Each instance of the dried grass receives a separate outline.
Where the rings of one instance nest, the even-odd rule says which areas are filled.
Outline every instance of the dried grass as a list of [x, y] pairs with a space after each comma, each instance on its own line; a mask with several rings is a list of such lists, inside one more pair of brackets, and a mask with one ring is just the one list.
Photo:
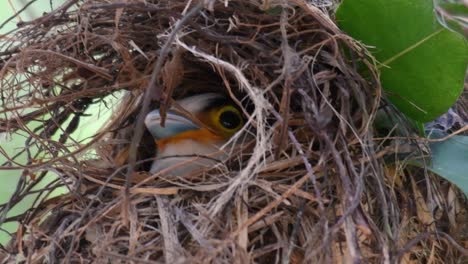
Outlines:
[[[1, 250], [6, 262], [25, 261], [29, 263], [84, 262], [163, 263], [396, 263], [461, 263], [466, 255], [466, 199], [449, 184], [423, 171], [406, 167], [404, 163], [387, 161], [402, 152], [425, 146], [421, 142], [379, 137], [373, 126], [377, 110], [390, 108], [382, 98], [374, 61], [363, 46], [339, 30], [331, 19], [323, 1], [254, 1], [240, 0], [218, 1], [111, 1], [69, 0], [66, 4], [36, 20], [24, 23], [8, 35], [9, 40], [0, 49], [2, 115], [0, 131], [25, 135], [27, 140], [21, 151], [27, 158], [25, 164], [0, 147], [1, 153], [9, 159], [0, 169], [24, 169], [23, 175], [10, 202], [1, 206], [1, 222], [21, 221], [11, 245]], [[154, 143], [141, 122], [148, 111], [156, 107], [167, 109], [177, 98], [207, 91], [227, 93], [243, 107], [248, 119], [247, 126], [230, 141], [236, 147], [229, 162], [207, 171], [197, 171], [187, 177], [165, 177], [164, 172], [151, 175], [146, 171], [155, 154]], [[71, 135], [77, 128], [85, 110], [94, 104], [106, 105], [104, 97], [124, 92], [111, 120], [86, 143], [76, 142]], [[33, 208], [18, 216], [7, 216], [8, 211], [32, 192], [41, 193]], [[49, 171], [60, 177], [44, 188], [36, 187]], [[66, 186], [70, 193], [47, 200], [47, 195], [60, 186]], [[390, 109], [391, 117], [403, 118]]]

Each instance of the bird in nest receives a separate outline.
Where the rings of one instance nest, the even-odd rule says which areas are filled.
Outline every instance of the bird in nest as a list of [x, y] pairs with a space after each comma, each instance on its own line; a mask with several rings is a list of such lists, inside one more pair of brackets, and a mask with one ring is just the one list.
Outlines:
[[[161, 125], [161, 114], [159, 109], [151, 111], [145, 118], [145, 124], [148, 130], [153, 136], [157, 149], [157, 153], [154, 161], [149, 172], [154, 173], [162, 171], [166, 174], [179, 176], [201, 168], [209, 168], [229, 157], [229, 148], [222, 148], [234, 134], [241, 130], [245, 123], [245, 119], [239, 107], [227, 97], [221, 94], [215, 93], [205, 93], [198, 95], [192, 96], [176, 101], [176, 107], [172, 107], [167, 111], [164, 126]], [[182, 109], [184, 113], [177, 109]]]

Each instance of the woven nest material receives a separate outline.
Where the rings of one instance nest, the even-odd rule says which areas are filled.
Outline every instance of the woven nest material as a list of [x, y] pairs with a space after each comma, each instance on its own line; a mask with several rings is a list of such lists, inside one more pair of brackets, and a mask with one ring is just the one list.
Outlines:
[[[409, 262], [456, 263], [466, 251], [459, 245], [467, 240], [460, 231], [464, 221], [462, 196], [446, 182], [426, 173], [387, 161], [398, 154], [396, 140], [380, 138], [372, 125], [379, 107], [385, 106], [373, 61], [364, 47], [339, 30], [330, 17], [324, 1], [254, 1], [248, 0], [210, 1], [173, 1], [167, 0], [111, 1], [70, 0], [63, 5], [33, 21], [21, 23], [1, 49], [1, 131], [22, 135], [27, 138], [21, 150], [28, 158], [23, 164], [17, 156], [1, 151], [9, 160], [2, 168], [22, 168], [23, 175], [10, 202], [2, 206], [2, 222], [21, 222], [13, 241], [2, 250], [5, 262], [25, 261], [29, 263], [296, 263], [380, 263]], [[243, 108], [248, 120], [244, 128], [230, 140], [235, 147], [229, 160], [209, 170], [195, 171], [187, 177], [168, 177], [162, 172], [151, 175], [148, 170], [156, 151], [153, 140], [141, 121], [148, 111], [159, 107], [163, 112], [179, 98], [205, 92], [226, 93]], [[111, 118], [85, 142], [76, 141], [73, 132], [87, 129], [80, 122], [97, 105], [114, 113]], [[8, 211], [28, 195], [40, 193], [33, 208], [18, 216], [7, 215]], [[59, 176], [42, 188], [40, 182], [52, 173]], [[64, 185], [68, 192], [51, 198], [52, 191]], [[399, 139], [406, 147], [423, 146]], [[119, 99], [109, 101], [111, 95]]]

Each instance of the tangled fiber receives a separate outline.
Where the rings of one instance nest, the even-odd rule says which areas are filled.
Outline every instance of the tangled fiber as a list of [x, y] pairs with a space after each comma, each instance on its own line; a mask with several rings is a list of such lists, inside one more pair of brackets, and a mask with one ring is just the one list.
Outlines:
[[[468, 251], [462, 247], [466, 240], [466, 202], [461, 194], [448, 183], [426, 172], [410, 168], [394, 159], [402, 152], [425, 153], [424, 144], [415, 140], [394, 139], [393, 130], [379, 135], [373, 124], [378, 110], [394, 118], [401, 118], [382, 98], [375, 64], [365, 47], [339, 30], [333, 22], [331, 2], [296, 0], [287, 1], [215, 0], [197, 1], [144, 0], [124, 1], [70, 0], [34, 21], [20, 23], [0, 48], [1, 108], [0, 131], [26, 138], [24, 145], [14, 154], [0, 147], [1, 152], [8, 160], [0, 169], [21, 169], [23, 173], [13, 196], [1, 209], [0, 223], [20, 222], [12, 241], [0, 251], [5, 262], [52, 263], [319, 263], [458, 263]], [[232, 148], [230, 160], [209, 170], [195, 171], [187, 177], [169, 177], [162, 171], [152, 175], [147, 171], [157, 150], [142, 121], [149, 110], [160, 107], [162, 114], [179, 98], [203, 92], [226, 93], [242, 108], [247, 118], [246, 126], [231, 139]], [[98, 117], [106, 108], [113, 113], [99, 131], [89, 131], [91, 136], [81, 141], [75, 137], [77, 131], [86, 130], [83, 120], [89, 116]], [[36, 199], [32, 208], [19, 215], [8, 215], [9, 210], [31, 195]]]

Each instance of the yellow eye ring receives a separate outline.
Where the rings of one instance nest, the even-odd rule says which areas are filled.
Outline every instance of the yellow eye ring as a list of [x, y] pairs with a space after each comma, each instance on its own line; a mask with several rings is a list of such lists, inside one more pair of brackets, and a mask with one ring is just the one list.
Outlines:
[[228, 105], [221, 108], [215, 112], [214, 119], [214, 123], [219, 129], [227, 134], [233, 134], [239, 130], [244, 125], [244, 121], [240, 112], [237, 108], [232, 105]]

